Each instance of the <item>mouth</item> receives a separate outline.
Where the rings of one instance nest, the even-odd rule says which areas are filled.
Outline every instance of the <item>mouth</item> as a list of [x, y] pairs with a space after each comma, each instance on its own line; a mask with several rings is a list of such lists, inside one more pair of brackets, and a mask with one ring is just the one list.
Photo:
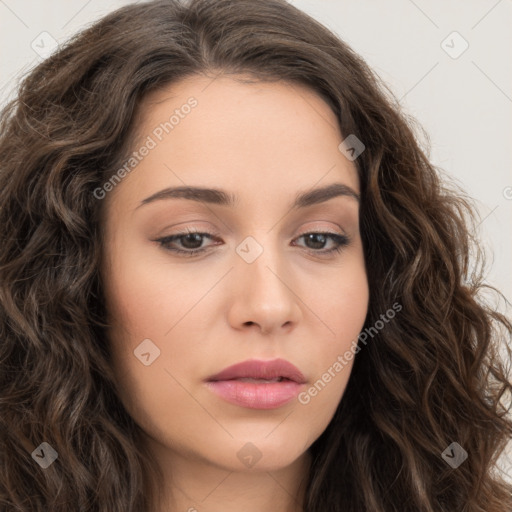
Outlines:
[[305, 378], [299, 369], [284, 359], [278, 359], [271, 361], [251, 360], [231, 366], [206, 380], [207, 387], [216, 394], [230, 403], [243, 407], [254, 409], [272, 409], [280, 407], [288, 403], [295, 397], [306, 382]]

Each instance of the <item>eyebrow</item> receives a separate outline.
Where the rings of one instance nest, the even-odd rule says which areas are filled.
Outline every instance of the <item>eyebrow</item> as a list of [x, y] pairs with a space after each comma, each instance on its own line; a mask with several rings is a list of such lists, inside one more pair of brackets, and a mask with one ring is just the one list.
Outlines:
[[[179, 187], [170, 187], [159, 191], [141, 201], [141, 203], [135, 209], [158, 200], [169, 199], [185, 199], [233, 208], [238, 202], [237, 196], [220, 189], [186, 186]], [[300, 209], [325, 202], [333, 198], [343, 196], [352, 198], [359, 202], [361, 197], [350, 187], [344, 184], [338, 183], [334, 183], [327, 186], [298, 193], [290, 207], [293, 210]]]

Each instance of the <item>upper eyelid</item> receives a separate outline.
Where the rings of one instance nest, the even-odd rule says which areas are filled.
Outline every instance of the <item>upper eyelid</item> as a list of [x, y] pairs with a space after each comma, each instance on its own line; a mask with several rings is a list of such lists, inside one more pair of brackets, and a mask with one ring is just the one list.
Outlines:
[[[215, 231], [201, 230], [189, 229], [185, 229], [185, 230], [174, 233], [167, 235], [163, 235], [161, 238], [179, 237], [188, 235], [189, 234], [195, 234], [206, 235], [211, 238], [220, 237], [220, 233]], [[302, 236], [306, 234], [315, 233], [320, 233], [336, 235], [341, 236], [349, 236], [344, 233], [341, 233], [333, 230], [322, 228], [313, 228], [300, 232], [295, 238]]]

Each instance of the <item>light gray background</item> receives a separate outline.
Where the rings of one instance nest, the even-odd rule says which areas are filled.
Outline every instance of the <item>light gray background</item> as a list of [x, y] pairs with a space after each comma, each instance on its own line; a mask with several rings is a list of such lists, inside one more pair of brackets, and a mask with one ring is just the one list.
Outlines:
[[[501, 289], [510, 302], [512, 295], [512, 280], [510, 268], [512, 252], [512, 30], [512, 0], [385, 0], [290, 0], [292, 4], [308, 13], [335, 32], [358, 52], [388, 84], [407, 112], [416, 117], [429, 134], [432, 146], [430, 159], [456, 180], [476, 201], [481, 217], [478, 234], [487, 248], [489, 267], [487, 281]], [[0, 104], [13, 96], [16, 79], [40, 61], [39, 53], [51, 48], [51, 37], [59, 44], [106, 13], [131, 2], [120, 0], [0, 0]], [[512, 443], [508, 455], [503, 461], [503, 469], [512, 482]], [[459, 56], [453, 59], [446, 51], [456, 56], [465, 44], [470, 46]], [[455, 30], [464, 39], [451, 35]]]

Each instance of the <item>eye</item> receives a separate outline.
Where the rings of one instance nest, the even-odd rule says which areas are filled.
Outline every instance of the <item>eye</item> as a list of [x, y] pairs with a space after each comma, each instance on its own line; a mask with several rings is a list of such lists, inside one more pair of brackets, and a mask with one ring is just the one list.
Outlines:
[[[164, 249], [178, 254], [182, 254], [188, 256], [192, 256], [206, 251], [208, 247], [201, 247], [204, 238], [208, 238], [213, 239], [217, 237], [214, 233], [202, 232], [187, 229], [186, 231], [154, 240], [160, 244]], [[175, 241], [180, 241], [184, 249], [171, 246]]]
[[[339, 233], [323, 232], [309, 232], [299, 236], [297, 239], [305, 239], [306, 244], [309, 244], [309, 249], [316, 249], [312, 251], [324, 255], [333, 253], [334, 251], [341, 252], [344, 247], [348, 245], [350, 241], [348, 237]], [[324, 247], [329, 240], [333, 243], [333, 247], [326, 249]], [[315, 250], [317, 249], [323, 249], [321, 250]]]
[[[207, 251], [209, 246], [204, 247], [202, 245], [205, 238], [219, 241], [218, 235], [213, 233], [189, 230], [153, 240], [157, 242], [166, 250], [178, 254], [182, 254], [186, 256], [192, 256]], [[307, 245], [306, 248], [311, 252], [318, 255], [327, 255], [336, 252], [341, 252], [343, 248], [351, 242], [348, 236], [337, 233], [327, 232], [310, 232], [302, 234], [295, 240], [304, 239]], [[330, 240], [334, 246], [326, 250], [324, 247]], [[180, 243], [182, 248], [173, 246], [176, 242]]]

